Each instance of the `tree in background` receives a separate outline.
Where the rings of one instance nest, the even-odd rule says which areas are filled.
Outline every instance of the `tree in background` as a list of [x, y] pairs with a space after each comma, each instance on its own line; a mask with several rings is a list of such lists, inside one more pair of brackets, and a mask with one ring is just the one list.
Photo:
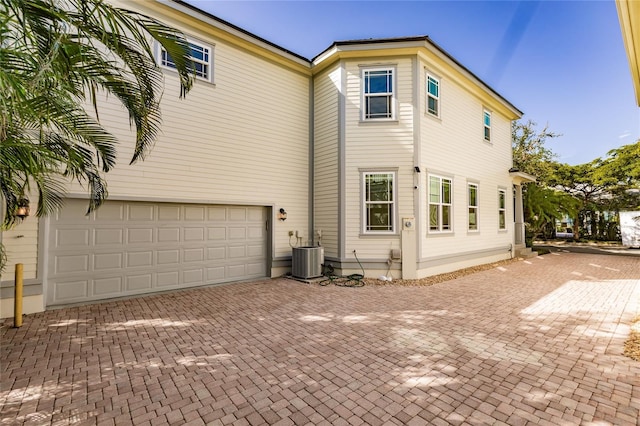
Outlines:
[[[74, 180], [86, 186], [89, 194], [88, 211], [96, 208], [108, 197], [104, 174], [114, 167], [116, 160], [116, 138], [100, 125], [97, 101], [100, 96], [108, 95], [117, 98], [128, 112], [130, 123], [135, 129], [135, 148], [131, 163], [144, 159], [155, 140], [160, 126], [159, 100], [162, 94], [162, 73], [156, 63], [149, 40], [155, 39], [171, 56], [179, 74], [181, 98], [190, 90], [193, 81], [192, 64], [189, 58], [189, 45], [182, 33], [148, 16], [112, 6], [100, 0], [0, 0], [0, 132], [0, 188], [4, 205], [3, 229], [17, 223], [16, 208], [27, 202], [30, 192], [38, 195], [37, 216], [47, 215], [61, 207], [67, 182]], [[92, 105], [93, 115], [85, 109], [85, 105]]]
[[513, 122], [512, 127], [512, 140], [513, 166], [522, 172], [527, 173], [536, 177], [538, 183], [544, 185], [552, 173], [552, 164], [556, 155], [548, 148], [545, 145], [548, 139], [559, 137], [562, 135], [551, 132], [546, 125], [540, 132], [536, 130], [537, 123], [530, 120], [525, 123], [518, 121]]
[[545, 145], [548, 139], [555, 138], [561, 135], [551, 132], [546, 126], [540, 131], [536, 130], [536, 123], [530, 120], [524, 123], [517, 121], [512, 124], [513, 166], [520, 171], [533, 175], [537, 179], [535, 183], [530, 183], [523, 187], [523, 199], [524, 219], [527, 226], [527, 241], [539, 234], [549, 237], [553, 234], [556, 221], [561, 219], [565, 215], [573, 215], [576, 208], [576, 202], [569, 196], [548, 186], [548, 183], [553, 176], [555, 154]]
[[553, 165], [553, 177], [549, 180], [550, 185], [560, 189], [580, 201], [580, 208], [574, 216], [574, 235], [585, 234], [601, 239], [611, 239], [616, 238], [617, 228], [617, 213], [622, 210], [633, 210], [640, 207], [640, 140], [634, 144], [626, 145], [610, 151], [604, 159], [599, 158], [585, 164], [576, 165], [558, 164]]

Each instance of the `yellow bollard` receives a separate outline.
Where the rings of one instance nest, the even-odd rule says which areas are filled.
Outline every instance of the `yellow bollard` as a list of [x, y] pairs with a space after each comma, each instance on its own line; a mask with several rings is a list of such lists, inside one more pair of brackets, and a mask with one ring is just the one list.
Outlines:
[[14, 327], [18, 328], [22, 326], [23, 306], [23, 264], [19, 263], [15, 265], [15, 284], [14, 307]]

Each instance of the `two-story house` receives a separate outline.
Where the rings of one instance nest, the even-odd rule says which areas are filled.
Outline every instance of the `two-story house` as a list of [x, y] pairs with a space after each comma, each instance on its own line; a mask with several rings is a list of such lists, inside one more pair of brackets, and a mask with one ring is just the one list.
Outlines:
[[[181, 29], [189, 39], [198, 69], [196, 85], [184, 100], [178, 98], [178, 82], [169, 57], [158, 47], [157, 64], [165, 71], [165, 93], [162, 103], [163, 131], [147, 160], [133, 165], [121, 164], [108, 174], [109, 199], [98, 211], [86, 216], [86, 195], [81, 187], [71, 184], [64, 209], [54, 216], [39, 219], [31, 217], [1, 236], [11, 260], [0, 290], [2, 316], [12, 316], [13, 262], [25, 264], [25, 313], [36, 312], [51, 307], [212, 284], [283, 275], [290, 270], [292, 245], [323, 245], [326, 263], [342, 273], [359, 272], [361, 262], [367, 276], [389, 274], [396, 278], [415, 278], [512, 257], [524, 246], [520, 184], [531, 178], [512, 169], [510, 123], [522, 113], [427, 37], [336, 42], [311, 61], [181, 1], [121, 3]], [[121, 140], [119, 156], [130, 157], [134, 141], [126, 114], [118, 104], [106, 99], [99, 105], [101, 122]]]

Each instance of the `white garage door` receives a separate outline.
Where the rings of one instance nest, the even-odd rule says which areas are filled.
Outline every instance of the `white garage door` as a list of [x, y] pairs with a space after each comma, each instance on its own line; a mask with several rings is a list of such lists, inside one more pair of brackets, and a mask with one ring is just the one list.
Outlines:
[[47, 306], [91, 301], [123, 296], [263, 277], [267, 275], [267, 237], [266, 228], [267, 212], [266, 207], [209, 205], [108, 201], [94, 213], [86, 217], [87, 201], [68, 199], [64, 209], [51, 218], [48, 243]]

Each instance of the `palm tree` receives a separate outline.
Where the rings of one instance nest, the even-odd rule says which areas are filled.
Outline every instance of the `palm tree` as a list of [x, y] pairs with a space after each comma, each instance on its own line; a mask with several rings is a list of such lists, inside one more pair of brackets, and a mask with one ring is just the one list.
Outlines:
[[[37, 193], [39, 202], [36, 214], [41, 217], [61, 208], [67, 182], [75, 180], [87, 186], [89, 195], [88, 212], [96, 208], [108, 197], [104, 176], [116, 163], [116, 138], [100, 125], [97, 103], [97, 97], [107, 94], [119, 100], [128, 111], [130, 123], [136, 132], [135, 150], [130, 163], [144, 159], [156, 137], [160, 126], [159, 100], [162, 93], [162, 74], [154, 59], [150, 40], [155, 39], [171, 56], [180, 76], [181, 98], [190, 90], [193, 81], [188, 42], [180, 32], [152, 18], [139, 13], [115, 7], [100, 0], [0, 0], [0, 183], [5, 215], [2, 227], [10, 226], [19, 220], [15, 213], [19, 203], [24, 203], [28, 193]], [[93, 105], [93, 115], [86, 110], [85, 105]]]

